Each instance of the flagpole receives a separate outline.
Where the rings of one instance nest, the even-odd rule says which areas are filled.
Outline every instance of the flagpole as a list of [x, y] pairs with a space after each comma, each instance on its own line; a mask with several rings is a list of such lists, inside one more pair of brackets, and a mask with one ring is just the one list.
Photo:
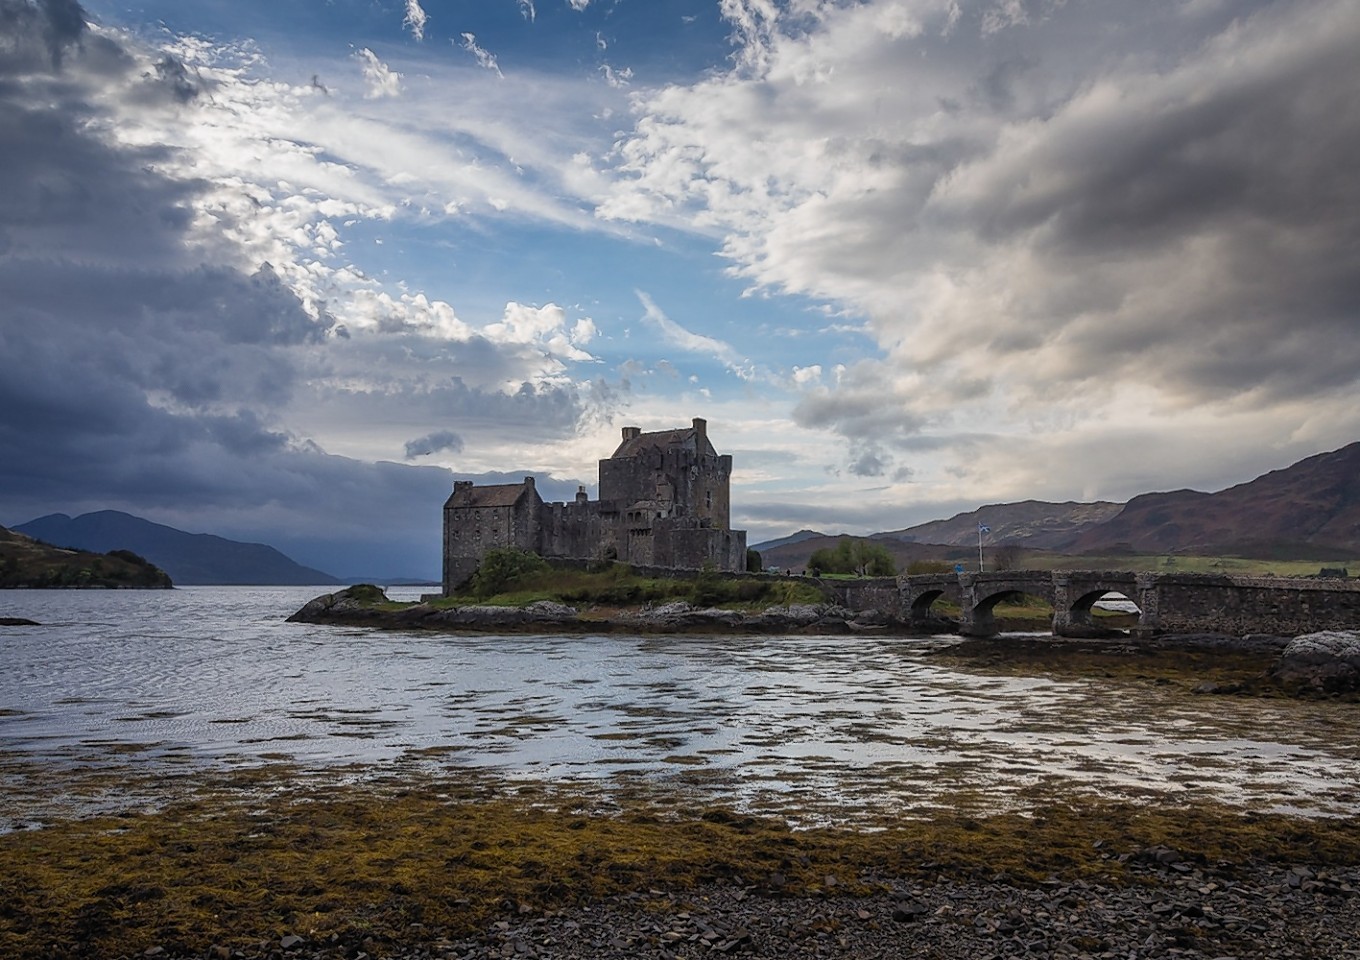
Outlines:
[[979, 567], [979, 573], [984, 572], [983, 559], [983, 543], [982, 539], [983, 533], [983, 526], [981, 522], [978, 523], [978, 545]]

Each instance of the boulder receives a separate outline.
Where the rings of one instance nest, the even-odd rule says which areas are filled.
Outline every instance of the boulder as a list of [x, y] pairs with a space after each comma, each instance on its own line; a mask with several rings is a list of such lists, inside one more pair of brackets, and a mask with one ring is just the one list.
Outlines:
[[1329, 693], [1345, 693], [1360, 692], [1360, 631], [1326, 631], [1299, 636], [1289, 642], [1269, 672], [1271, 679], [1285, 687], [1306, 692]]
[[320, 623], [350, 620], [355, 621], [369, 620], [378, 615], [374, 605], [388, 601], [385, 591], [371, 584], [358, 584], [330, 594], [324, 594], [310, 601], [288, 618], [288, 622]]

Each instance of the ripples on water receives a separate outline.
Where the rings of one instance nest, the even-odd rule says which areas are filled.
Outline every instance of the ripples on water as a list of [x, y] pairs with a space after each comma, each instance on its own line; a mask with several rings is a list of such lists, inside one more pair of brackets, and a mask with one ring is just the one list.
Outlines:
[[[290, 759], [307, 769], [430, 770], [476, 767], [546, 781], [681, 786], [724, 801], [758, 808], [798, 800], [851, 812], [896, 812], [945, 803], [1003, 804], [1055, 784], [1082, 784], [1108, 796], [1210, 797], [1260, 808], [1320, 813], [1354, 813], [1360, 721], [1355, 705], [1194, 696], [1163, 686], [973, 675], [932, 660], [927, 653], [946, 640], [816, 637], [451, 636], [284, 623], [285, 617], [325, 588], [189, 588], [167, 592], [23, 591], [0, 596], [0, 614], [35, 618], [44, 626], [0, 630], [0, 749], [11, 758], [86, 764], [138, 762], [154, 770]], [[415, 598], [419, 590], [393, 590], [394, 599]]]

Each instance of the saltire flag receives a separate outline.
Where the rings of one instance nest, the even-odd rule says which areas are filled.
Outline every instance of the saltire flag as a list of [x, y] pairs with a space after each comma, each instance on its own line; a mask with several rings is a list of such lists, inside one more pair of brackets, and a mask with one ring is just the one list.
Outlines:
[[991, 533], [990, 527], [980, 522], [978, 526], [979, 533]]

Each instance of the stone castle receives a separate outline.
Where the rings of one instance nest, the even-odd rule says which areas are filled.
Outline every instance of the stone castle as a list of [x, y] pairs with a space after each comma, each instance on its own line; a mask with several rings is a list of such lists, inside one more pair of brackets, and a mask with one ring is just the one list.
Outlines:
[[591, 501], [581, 487], [573, 503], [546, 503], [537, 492], [532, 476], [517, 484], [475, 486], [471, 481], [457, 481], [444, 507], [443, 590], [446, 596], [473, 574], [487, 550], [513, 546], [545, 557], [581, 560], [617, 560], [635, 565], [687, 570], [711, 568], [724, 571], [745, 570], [746, 532], [730, 528], [731, 455], [718, 455], [708, 439], [706, 421], [695, 417], [691, 427], [647, 433], [636, 427], [623, 427], [621, 444], [609, 458], [599, 461], [599, 500]]

